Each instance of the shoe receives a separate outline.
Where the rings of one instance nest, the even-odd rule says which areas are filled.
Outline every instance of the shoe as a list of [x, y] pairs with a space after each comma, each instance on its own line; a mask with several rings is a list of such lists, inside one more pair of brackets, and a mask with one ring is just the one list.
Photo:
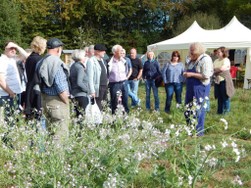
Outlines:
[[156, 113], [160, 113], [160, 110], [159, 109], [155, 109], [154, 112]]
[[139, 99], [137, 105], [137, 106], [141, 106], [141, 99]]
[[176, 108], [180, 108], [181, 106], [182, 105], [177, 103], [176, 106]]

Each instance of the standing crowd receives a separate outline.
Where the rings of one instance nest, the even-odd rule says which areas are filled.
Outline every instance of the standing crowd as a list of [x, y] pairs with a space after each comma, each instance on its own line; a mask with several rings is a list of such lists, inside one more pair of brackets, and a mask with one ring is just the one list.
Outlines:
[[[153, 90], [154, 102], [154, 111], [160, 112], [160, 102], [158, 94], [158, 86], [156, 83], [157, 78], [162, 77], [164, 84], [166, 95], [164, 112], [170, 113], [173, 94], [175, 94], [176, 103], [176, 107], [180, 108], [182, 104], [182, 98], [183, 84], [186, 83], [185, 105], [192, 107], [194, 99], [200, 107], [194, 115], [191, 110], [184, 113], [188, 124], [192, 123], [191, 116], [195, 117], [197, 120], [196, 128], [198, 137], [204, 135], [204, 122], [207, 109], [203, 107], [205, 100], [209, 97], [212, 80], [214, 80], [215, 96], [218, 101], [218, 105], [217, 114], [223, 114], [230, 111], [230, 98], [234, 93], [234, 88], [230, 73], [230, 62], [228, 58], [227, 49], [223, 47], [217, 48], [217, 58], [213, 63], [211, 57], [205, 53], [205, 48], [199, 43], [192, 43], [189, 48], [189, 57], [186, 64], [182, 63], [181, 57], [179, 51], [173, 51], [170, 61], [166, 62], [162, 69], [161, 69], [153, 51], [147, 51], [147, 59], [144, 63], [137, 56], [137, 50], [133, 47], [129, 53], [129, 57], [126, 57], [126, 52], [121, 45], [114, 45], [111, 50], [113, 55], [110, 59], [104, 60], [107, 49], [104, 45], [100, 44], [92, 45], [83, 49], [74, 50], [72, 54], [72, 62], [69, 67], [60, 59], [64, 45], [62, 41], [56, 38], [52, 38], [48, 40], [38, 36], [31, 41], [31, 50], [25, 50], [13, 42], [7, 42], [3, 53], [0, 58], [0, 112], [1, 124], [5, 122], [10, 123], [9, 117], [13, 114], [15, 109], [19, 109], [23, 111], [27, 120], [32, 119], [40, 120], [44, 114], [48, 121], [47, 125], [47, 129], [53, 133], [55, 139], [60, 141], [66, 137], [69, 133], [68, 129], [70, 121], [70, 101], [73, 101], [75, 105], [75, 111], [77, 116], [84, 116], [86, 107], [91, 103], [96, 103], [101, 113], [104, 109], [104, 105], [108, 103], [111, 109], [112, 114], [116, 113], [119, 104], [122, 106], [124, 113], [129, 113], [130, 109], [141, 106], [141, 100], [138, 95], [139, 80], [143, 79], [145, 83], [145, 90], [146, 94], [145, 103], [145, 107], [147, 111], [151, 111], [151, 90]], [[53, 132], [53, 124], [58, 124], [60, 128]], [[47, 54], [43, 55], [46, 49], [47, 47]]]

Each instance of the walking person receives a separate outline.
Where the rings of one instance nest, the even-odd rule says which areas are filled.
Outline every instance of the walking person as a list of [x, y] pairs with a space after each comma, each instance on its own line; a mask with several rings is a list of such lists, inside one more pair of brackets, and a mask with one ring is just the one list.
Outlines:
[[175, 93], [176, 103], [176, 107], [179, 108], [182, 103], [182, 93], [184, 77], [183, 78], [184, 67], [183, 63], [179, 60], [181, 60], [180, 55], [178, 51], [174, 51], [172, 52], [171, 61], [169, 62], [167, 62], [163, 69], [162, 75], [165, 86], [166, 96], [165, 109], [164, 109], [166, 113], [169, 113], [170, 111], [173, 94], [174, 93]]
[[144, 63], [143, 72], [143, 79], [145, 79], [146, 97], [146, 110], [150, 111], [151, 107], [151, 102], [150, 97], [151, 93], [151, 89], [153, 89], [153, 91], [155, 103], [154, 107], [155, 111], [159, 112], [159, 103], [158, 88], [155, 84], [155, 79], [161, 74], [159, 62], [155, 59], [154, 52], [150, 51], [147, 54], [147, 56], [148, 60]]
[[[207, 97], [209, 97], [210, 89], [210, 78], [213, 73], [213, 65], [211, 57], [206, 54], [204, 48], [201, 43], [191, 43], [189, 49], [190, 57], [190, 61], [188, 64], [187, 69], [183, 74], [186, 79], [186, 91], [185, 104], [190, 106], [192, 108], [195, 97], [197, 105], [196, 107], [197, 111], [195, 116], [197, 124], [196, 126], [197, 136], [204, 136], [204, 126], [206, 111], [206, 109], [203, 104], [204, 104]], [[194, 118], [194, 114], [191, 114], [190, 111], [186, 111], [185, 116], [188, 124], [192, 124], [191, 118]], [[201, 107], [198, 110], [197, 107]]]

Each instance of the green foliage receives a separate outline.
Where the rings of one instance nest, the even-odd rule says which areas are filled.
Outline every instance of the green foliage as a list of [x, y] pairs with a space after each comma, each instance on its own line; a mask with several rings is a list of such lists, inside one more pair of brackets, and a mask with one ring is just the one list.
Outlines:
[[[104, 43], [109, 48], [116, 44], [121, 44], [126, 50], [136, 46], [139, 53], [145, 53], [147, 45], [167, 39], [176, 35], [182, 32], [196, 19], [203, 28], [210, 29], [218, 28], [227, 23], [235, 14], [246, 26], [251, 27], [250, 19], [251, 7], [249, 0], [243, 0], [239, 1], [231, 0], [227, 1], [223, 0], [186, 0], [182, 1], [158, 0], [143, 0], [139, 1], [135, 0], [81, 0], [65, 0], [13, 0], [9, 1], [3, 0], [1, 3], [1, 29], [0, 40], [2, 45], [4, 40], [10, 38], [16, 40], [20, 45], [24, 47], [28, 46], [33, 38], [38, 35], [46, 38], [57, 37], [61, 39], [65, 44], [65, 49], [70, 49], [81, 48], [87, 44]], [[5, 26], [6, 21], [11, 24]]]
[[183, 32], [190, 27], [193, 22], [196, 21], [202, 28], [210, 30], [211, 29], [218, 29], [222, 27], [222, 26], [218, 17], [214, 15], [208, 15], [205, 13], [197, 13], [190, 16], [187, 15], [182, 18], [183, 19], [179, 21], [177, 26], [175, 30], [174, 29], [174, 34], [175, 36], [182, 33]]
[[21, 26], [19, 20], [19, 7], [12, 2], [14, 1], [5, 0], [1, 0], [0, 3], [0, 45], [0, 49], [3, 50], [3, 47], [6, 41], [10, 41], [8, 40], [14, 41], [20, 44], [21, 40], [21, 34], [20, 36], [21, 30]]

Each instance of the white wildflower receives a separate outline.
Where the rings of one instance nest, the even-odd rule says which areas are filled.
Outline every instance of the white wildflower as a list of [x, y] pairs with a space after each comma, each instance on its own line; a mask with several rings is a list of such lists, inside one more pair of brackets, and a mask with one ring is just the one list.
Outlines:
[[228, 145], [229, 144], [225, 141], [223, 142], [221, 142], [223, 148], [227, 147]]
[[231, 144], [234, 149], [235, 147], [236, 149], [237, 145], [233, 140]]
[[237, 154], [235, 161], [236, 163], [239, 162], [240, 158], [239, 154], [238, 156]]
[[207, 159], [206, 163], [211, 167], [215, 167], [217, 165], [218, 159], [217, 159], [213, 157], [214, 158], [208, 159]]
[[238, 148], [233, 148], [233, 151], [236, 155], [240, 155], [240, 150], [239, 152]]
[[202, 103], [203, 102], [203, 98], [199, 98], [199, 102]]
[[207, 96], [205, 96], [205, 100], [209, 100], [209, 97]]
[[228, 122], [223, 118], [221, 118], [220, 121], [222, 121], [225, 125], [224, 129], [227, 130], [228, 128]]
[[178, 186], [182, 186], [183, 184], [183, 177], [178, 177]]
[[235, 185], [243, 185], [243, 184], [239, 176], [238, 175], [236, 176], [235, 177], [232, 183]]
[[203, 108], [207, 109], [208, 105], [207, 103], [204, 103]]
[[188, 184], [191, 185], [192, 183], [193, 178], [190, 174], [188, 177]]

